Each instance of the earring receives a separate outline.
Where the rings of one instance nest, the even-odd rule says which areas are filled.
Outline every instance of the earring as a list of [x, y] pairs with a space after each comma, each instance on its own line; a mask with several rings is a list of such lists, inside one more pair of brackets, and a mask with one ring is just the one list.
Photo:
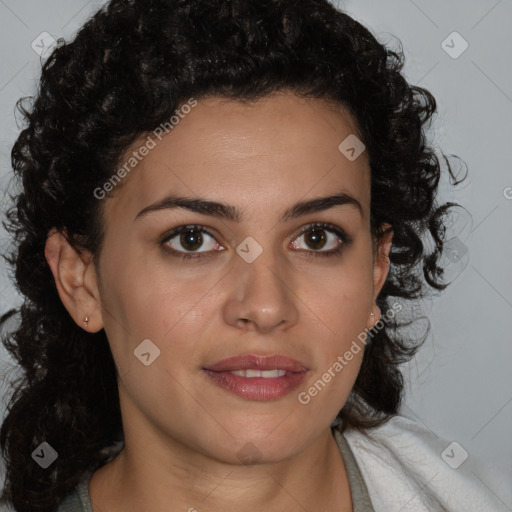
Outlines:
[[374, 317], [374, 313], [372, 312], [369, 314], [373, 317]]
[[88, 326], [89, 317], [87, 315], [84, 320], [84, 327], [87, 328]]

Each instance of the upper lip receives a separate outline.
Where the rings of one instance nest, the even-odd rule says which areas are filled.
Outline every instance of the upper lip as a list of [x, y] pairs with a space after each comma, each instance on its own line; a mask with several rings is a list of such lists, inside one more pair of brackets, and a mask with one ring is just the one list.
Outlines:
[[277, 355], [261, 356], [249, 354], [245, 354], [221, 360], [204, 368], [213, 371], [221, 371], [244, 370], [250, 369], [265, 370], [281, 369], [290, 372], [303, 372], [308, 370], [306, 365], [294, 359], [281, 355]]

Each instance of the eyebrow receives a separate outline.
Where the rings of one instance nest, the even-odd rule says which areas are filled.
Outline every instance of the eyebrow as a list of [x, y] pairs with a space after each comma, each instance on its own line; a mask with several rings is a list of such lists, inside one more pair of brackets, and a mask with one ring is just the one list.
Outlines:
[[[146, 215], [151, 212], [167, 209], [183, 208], [193, 212], [212, 216], [218, 218], [240, 223], [244, 217], [243, 213], [235, 207], [225, 203], [208, 200], [200, 198], [191, 198], [181, 197], [174, 195], [169, 195], [161, 200], [142, 209], [136, 216], [134, 221]], [[340, 192], [337, 194], [298, 202], [286, 210], [282, 216], [279, 222], [285, 222], [310, 213], [314, 213], [326, 210], [338, 205], [347, 205], [356, 209], [362, 217], [363, 209], [361, 203], [355, 198], [345, 192]]]

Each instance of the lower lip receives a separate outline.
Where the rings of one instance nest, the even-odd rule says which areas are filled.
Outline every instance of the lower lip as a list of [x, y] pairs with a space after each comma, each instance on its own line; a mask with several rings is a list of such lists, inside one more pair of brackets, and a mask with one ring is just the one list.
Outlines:
[[243, 377], [233, 374], [229, 371], [219, 372], [203, 369], [206, 374], [216, 385], [241, 397], [252, 400], [261, 401], [267, 401], [276, 399], [286, 395], [299, 386], [306, 376], [307, 372], [300, 372], [288, 373], [281, 377], [269, 378], [257, 377], [249, 378]]

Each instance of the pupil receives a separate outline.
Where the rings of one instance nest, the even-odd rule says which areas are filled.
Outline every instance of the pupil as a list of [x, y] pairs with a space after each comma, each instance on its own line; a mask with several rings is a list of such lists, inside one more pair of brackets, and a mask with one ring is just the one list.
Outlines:
[[307, 237], [308, 245], [311, 241], [311, 245], [312, 247], [318, 249], [317, 245], [320, 244], [320, 248], [324, 245], [323, 243], [325, 240], [325, 234], [324, 236], [322, 230], [316, 230], [314, 229], [309, 231], [310, 235]]
[[198, 249], [201, 245], [202, 241], [202, 236], [195, 234], [197, 231], [192, 229], [182, 233], [181, 242], [184, 247], [190, 250], [194, 250]]

